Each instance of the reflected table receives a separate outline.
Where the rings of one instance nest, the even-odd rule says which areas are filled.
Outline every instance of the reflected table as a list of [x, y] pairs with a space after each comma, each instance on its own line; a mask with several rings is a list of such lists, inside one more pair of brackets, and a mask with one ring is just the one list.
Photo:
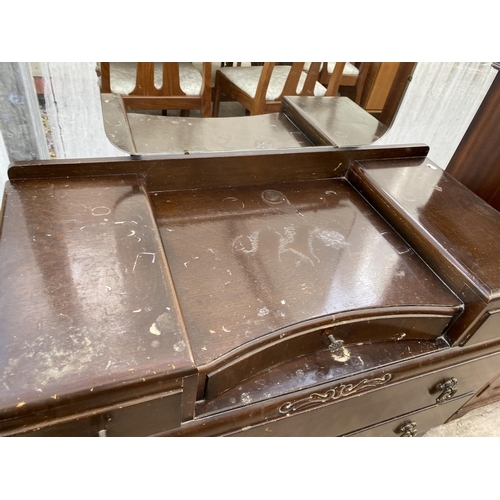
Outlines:
[[299, 148], [323, 145], [330, 145], [336, 147], [354, 146], [370, 144], [383, 135], [387, 128], [347, 97], [300, 97], [296, 96], [284, 97], [280, 113], [243, 117], [211, 118], [193, 118], [173, 117], [127, 112], [121, 96], [113, 94], [101, 94], [101, 100], [104, 124], [107, 137], [117, 148], [133, 155], [175, 153], [186, 154], [195, 152], [268, 150], [288, 148]]

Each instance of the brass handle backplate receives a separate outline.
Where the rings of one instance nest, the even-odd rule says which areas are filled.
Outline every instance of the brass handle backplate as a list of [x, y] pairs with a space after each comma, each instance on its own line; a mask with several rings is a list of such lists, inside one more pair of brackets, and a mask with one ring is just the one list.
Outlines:
[[416, 436], [418, 431], [416, 422], [412, 422], [405, 424], [399, 428], [397, 432], [401, 433], [400, 437], [414, 437]]
[[458, 381], [456, 378], [452, 378], [442, 383], [437, 386], [437, 390], [442, 392], [437, 398], [436, 401], [437, 404], [442, 404], [451, 399], [455, 395], [458, 390]]

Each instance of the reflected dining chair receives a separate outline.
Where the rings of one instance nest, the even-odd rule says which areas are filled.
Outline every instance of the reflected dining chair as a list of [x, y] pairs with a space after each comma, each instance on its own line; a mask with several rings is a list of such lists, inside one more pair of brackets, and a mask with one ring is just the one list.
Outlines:
[[121, 95], [126, 108], [130, 110], [181, 110], [182, 115], [189, 116], [189, 109], [200, 109], [201, 117], [211, 117], [211, 62], [203, 62], [201, 74], [191, 62], [165, 62], [161, 63], [145, 62], [127, 62], [123, 63], [113, 62], [100, 62], [101, 84], [101, 93], [113, 93]]
[[303, 72], [305, 62], [295, 62], [290, 65], [280, 65], [274, 62], [266, 62], [261, 66], [239, 67], [223, 67], [217, 71], [215, 81], [215, 92], [212, 116], [217, 117], [219, 113], [219, 109], [221, 100], [228, 100], [237, 101], [244, 106], [248, 115], [255, 115], [278, 112], [281, 104], [281, 99], [285, 96], [315, 96], [336, 95], [340, 81], [338, 74], [339, 67], [330, 80], [332, 84], [326, 88], [318, 82], [321, 63], [310, 63], [308, 73]]
[[[339, 82], [340, 93], [349, 97], [359, 105], [361, 101], [362, 94], [369, 70], [370, 62], [364, 62], [356, 63], [346, 62], [342, 73], [340, 83]], [[318, 81], [324, 85], [328, 85], [332, 74], [335, 70], [337, 62], [324, 62], [322, 64], [319, 76]]]

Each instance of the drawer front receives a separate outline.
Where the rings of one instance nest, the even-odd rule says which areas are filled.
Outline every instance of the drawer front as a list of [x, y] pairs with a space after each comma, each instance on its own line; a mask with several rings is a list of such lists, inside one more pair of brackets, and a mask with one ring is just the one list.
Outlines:
[[500, 309], [489, 311], [485, 314], [485, 318], [483, 322], [467, 342], [467, 346], [468, 345], [484, 342], [500, 337]]
[[130, 437], [135, 436], [140, 437], [154, 435], [180, 426], [181, 420], [181, 403], [182, 391], [178, 390], [153, 396], [147, 397], [102, 409], [98, 411], [86, 414], [76, 418], [60, 420], [52, 424], [28, 429], [16, 433], [13, 435], [30, 437], [34, 436], [86, 437]]
[[447, 402], [441, 405], [436, 405], [405, 415], [399, 417], [354, 433], [346, 435], [346, 437], [410, 437], [421, 436], [431, 429], [444, 423], [466, 403], [473, 393], [469, 393], [458, 398], [454, 398]]
[[[470, 392], [475, 392], [483, 386], [500, 367], [500, 353], [480, 359], [454, 366], [425, 375], [390, 385], [390, 372], [384, 376], [388, 383], [370, 392], [356, 392], [356, 385], [337, 384], [301, 398], [292, 398], [287, 402], [279, 406], [279, 412], [286, 414], [283, 418], [269, 419], [266, 423], [244, 428], [225, 435], [252, 436], [340, 436], [419, 409], [446, 402], [449, 396], [455, 398]], [[351, 396], [344, 399], [343, 394]]]
[[302, 355], [322, 350], [331, 343], [329, 336], [348, 344], [396, 339], [401, 335], [407, 340], [414, 339], [426, 339], [435, 338], [441, 335], [451, 319], [451, 315], [427, 314], [400, 314], [354, 320], [342, 325], [335, 325], [289, 336], [259, 348], [254, 352], [241, 356], [207, 375], [206, 398], [211, 398], [239, 384], [243, 381], [266, 369]]

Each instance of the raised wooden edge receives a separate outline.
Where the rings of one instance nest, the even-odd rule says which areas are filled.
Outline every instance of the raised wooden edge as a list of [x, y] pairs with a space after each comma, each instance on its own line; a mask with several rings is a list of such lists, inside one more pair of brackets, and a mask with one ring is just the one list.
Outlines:
[[125, 383], [121, 380], [112, 385], [96, 387], [91, 390], [83, 390], [71, 395], [57, 400], [50, 404], [44, 401], [39, 404], [28, 404], [19, 409], [24, 409], [23, 414], [15, 415], [11, 412], [1, 417], [0, 424], [0, 434], [12, 433], [14, 429], [18, 429], [27, 426], [40, 426], [42, 423], [60, 419], [70, 419], [87, 412], [97, 412], [110, 405], [127, 403], [133, 394], [134, 399], [145, 397], [154, 397], [162, 392], [182, 389], [182, 380], [179, 376], [174, 379], [170, 379], [163, 374], [146, 379], [132, 380]]
[[137, 150], [134, 141], [128, 118], [123, 99], [119, 94], [105, 93], [101, 95], [101, 104], [103, 119], [104, 130], [108, 139], [114, 147], [128, 154], [137, 154]]
[[281, 112], [316, 146], [337, 146], [327, 135], [324, 131], [312, 125], [305, 112], [286, 97], [284, 97], [281, 103]]
[[[265, 356], [259, 357], [265, 351], [287, 343], [298, 338], [323, 330], [333, 329], [352, 324], [364, 322], [372, 322], [385, 319], [430, 318], [452, 321], [454, 315], [459, 314], [461, 307], [447, 307], [435, 306], [419, 307], [409, 306], [403, 307], [399, 306], [376, 309], [364, 309], [316, 318], [285, 327], [253, 340], [238, 347], [209, 363], [200, 367], [201, 373], [198, 392], [198, 397], [211, 397], [224, 391], [234, 384], [238, 384], [242, 380], [237, 380], [232, 384], [228, 386], [224, 379], [228, 378], [223, 374], [234, 370], [238, 371], [238, 366], [249, 358], [257, 356], [260, 362], [257, 367], [257, 362], [253, 362], [255, 370], [247, 374], [247, 378], [256, 374], [256, 370], [260, 371], [275, 365], [276, 361], [266, 364]], [[436, 340], [442, 332], [434, 332]], [[358, 339], [354, 339], [347, 344], [362, 341]], [[288, 360], [282, 358], [278, 363]], [[383, 339], [372, 339], [379, 341]], [[206, 373], [206, 378], [202, 376]]]
[[338, 177], [345, 176], [352, 162], [371, 159], [393, 159], [426, 158], [430, 147], [422, 144], [391, 146], [366, 146], [346, 148], [318, 147], [295, 149], [283, 149], [271, 151], [195, 153], [188, 155], [153, 155], [142, 158], [127, 158], [119, 157], [61, 160], [39, 160], [12, 163], [7, 173], [11, 181], [21, 180], [90, 177], [117, 175], [140, 175], [145, 177], [148, 191], [188, 189], [268, 184], [275, 182], [288, 182]]
[[[465, 311], [450, 327], [446, 333], [450, 343], [462, 345], [469, 340], [476, 329], [480, 318], [485, 311], [498, 306], [500, 295], [498, 290], [492, 290], [488, 287], [474, 275], [457, 262], [451, 253], [443, 249], [435, 235], [428, 232], [422, 227], [398, 205], [396, 201], [383, 193], [383, 187], [376, 186], [370, 180], [368, 171], [364, 169], [362, 164], [353, 163], [348, 175], [348, 179], [356, 188], [381, 214], [436, 273], [465, 304]], [[453, 177], [443, 172], [448, 181], [460, 184]], [[415, 161], [415, 167], [420, 166], [420, 162]], [[380, 167], [384, 166], [381, 161]]]

